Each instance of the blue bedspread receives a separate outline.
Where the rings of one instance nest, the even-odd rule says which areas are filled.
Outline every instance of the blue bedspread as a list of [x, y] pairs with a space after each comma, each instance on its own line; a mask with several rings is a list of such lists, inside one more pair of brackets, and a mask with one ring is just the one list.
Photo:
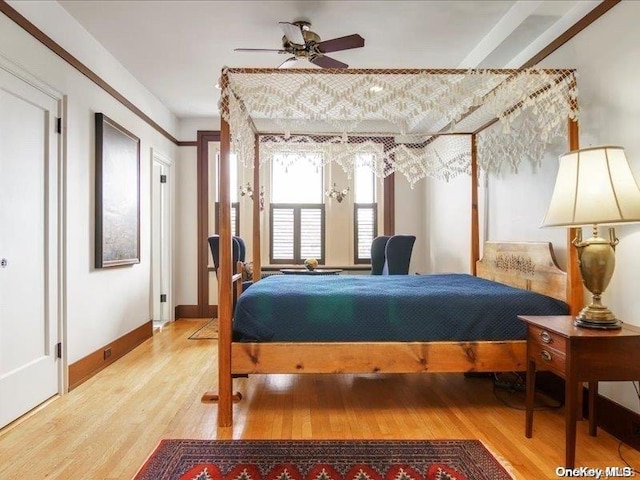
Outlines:
[[240, 296], [236, 306], [234, 322], [234, 341], [276, 342], [439, 341], [514, 340], [526, 338], [525, 323], [518, 320], [516, 315], [566, 315], [569, 309], [564, 302], [539, 294], [514, 288], [465, 274], [445, 274], [441, 275], [412, 275], [380, 276], [358, 275], [322, 276], [274, 275], [257, 282]]

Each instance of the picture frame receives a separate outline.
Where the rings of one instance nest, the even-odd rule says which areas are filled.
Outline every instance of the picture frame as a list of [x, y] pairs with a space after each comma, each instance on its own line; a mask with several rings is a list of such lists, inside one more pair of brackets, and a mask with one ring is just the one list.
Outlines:
[[95, 268], [103, 268], [140, 263], [140, 139], [102, 113], [95, 113]]

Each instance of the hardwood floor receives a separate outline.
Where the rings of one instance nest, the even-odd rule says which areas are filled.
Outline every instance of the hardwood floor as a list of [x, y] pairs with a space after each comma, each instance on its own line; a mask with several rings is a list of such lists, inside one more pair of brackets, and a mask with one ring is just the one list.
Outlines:
[[[564, 460], [564, 426], [563, 409], [536, 411], [534, 421], [534, 438], [526, 439], [524, 433], [525, 412], [505, 406], [494, 396], [491, 379], [467, 378], [459, 374], [404, 375], [373, 376], [363, 375], [259, 375], [235, 381], [237, 388], [245, 398], [234, 406], [235, 427], [220, 429], [216, 427], [216, 405], [201, 404], [200, 395], [215, 386], [216, 343], [212, 340], [187, 340], [188, 336], [203, 323], [196, 320], [181, 320], [166, 327], [134, 350], [67, 395], [58, 398], [31, 415], [0, 431], [0, 478], [4, 480], [28, 478], [79, 479], [130, 479], [162, 438], [332, 439], [480, 439], [495, 453], [509, 461], [518, 479], [557, 478], [555, 470]], [[577, 465], [600, 468], [624, 465], [618, 454], [618, 440], [600, 430], [597, 438], [589, 437], [586, 420], [578, 423]], [[632, 465], [640, 466], [640, 453], [623, 445], [623, 454]], [[524, 394], [500, 391], [501, 398], [523, 405]]]

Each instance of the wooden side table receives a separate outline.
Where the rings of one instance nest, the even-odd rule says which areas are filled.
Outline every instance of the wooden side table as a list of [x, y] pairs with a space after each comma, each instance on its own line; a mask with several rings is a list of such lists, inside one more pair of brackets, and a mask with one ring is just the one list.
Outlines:
[[567, 468], [575, 468], [575, 453], [577, 409], [580, 404], [578, 395], [583, 382], [588, 382], [589, 392], [589, 435], [596, 436], [597, 430], [595, 406], [599, 381], [631, 381], [640, 379], [640, 328], [624, 324], [620, 330], [600, 330], [573, 326], [573, 316], [518, 316], [519, 319], [527, 323], [528, 332], [527, 341], [526, 418], [526, 438], [532, 438], [534, 393], [536, 370], [549, 370], [565, 379], [565, 422], [566, 440], [565, 463]]

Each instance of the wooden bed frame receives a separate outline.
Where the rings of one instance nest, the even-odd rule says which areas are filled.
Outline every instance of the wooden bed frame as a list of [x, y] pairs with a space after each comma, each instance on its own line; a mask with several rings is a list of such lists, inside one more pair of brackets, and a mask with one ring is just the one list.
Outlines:
[[[525, 371], [526, 340], [513, 341], [431, 342], [374, 342], [280, 343], [276, 342], [256, 343], [232, 342], [232, 375], [276, 373], [399, 373]], [[478, 276], [510, 285], [539, 292], [562, 300], [566, 300], [566, 274], [556, 265], [550, 243], [500, 243], [490, 242], [485, 245], [485, 253], [482, 260], [478, 262]]]
[[[431, 342], [330, 342], [318, 343], [304, 342], [296, 343], [276, 342], [258, 343], [230, 342], [230, 363], [227, 378], [249, 374], [358, 373], [407, 373], [524, 371], [526, 367], [526, 340], [509, 341]], [[551, 244], [542, 242], [487, 242], [484, 247], [483, 259], [477, 262], [477, 276], [567, 301], [567, 274], [558, 267]], [[220, 388], [220, 395], [210, 392], [204, 394], [202, 402], [219, 402], [223, 392]], [[231, 401], [239, 401], [242, 397], [237, 393], [231, 397]], [[225, 347], [219, 339], [219, 347]]]
[[[233, 401], [242, 398], [233, 394], [232, 378], [236, 376], [250, 374], [291, 373], [398, 373], [525, 371], [526, 341], [434, 342], [285, 343], [246, 343], [232, 342], [233, 293], [237, 279], [233, 275], [231, 240], [229, 167], [230, 127], [224, 116], [221, 120], [219, 176], [220, 226], [220, 254], [219, 283], [218, 394], [209, 391], [203, 395], [202, 402], [218, 402], [217, 421], [219, 427], [231, 426], [233, 419]], [[490, 122], [471, 134], [471, 207], [470, 211], [471, 225], [470, 271], [481, 277], [546, 294], [567, 301], [571, 314], [576, 314], [583, 307], [583, 289], [579, 274], [575, 249], [570, 245], [577, 229], [567, 229], [567, 274], [557, 267], [550, 243], [485, 243], [483, 260], [479, 261], [480, 249], [478, 218], [478, 171], [476, 142], [478, 133], [494, 123]], [[579, 148], [577, 120], [568, 119], [568, 146], [571, 151]], [[253, 245], [260, 245], [260, 215], [259, 202], [253, 202]], [[254, 126], [256, 150], [253, 184], [260, 185], [259, 135]], [[260, 248], [253, 248], [253, 280], [259, 282], [261, 275]], [[219, 84], [223, 90], [228, 86], [228, 78], [224, 70]]]

